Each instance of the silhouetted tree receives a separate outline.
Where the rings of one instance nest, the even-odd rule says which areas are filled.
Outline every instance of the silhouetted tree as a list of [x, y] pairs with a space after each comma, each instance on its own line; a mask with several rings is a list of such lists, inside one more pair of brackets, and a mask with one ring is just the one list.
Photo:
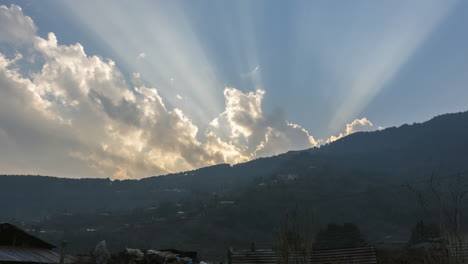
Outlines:
[[327, 225], [326, 229], [322, 229], [317, 233], [314, 245], [314, 248], [321, 249], [344, 248], [348, 248], [364, 246], [367, 244], [363, 237], [359, 229], [355, 224], [351, 223], [345, 223], [342, 225], [332, 223]]
[[426, 224], [422, 221], [419, 221], [412, 229], [409, 244], [413, 245], [416, 244], [424, 242], [430, 242], [435, 240], [436, 239], [440, 238], [441, 233], [439, 228], [437, 224]]
[[296, 208], [287, 213], [284, 219], [281, 228], [277, 231], [276, 251], [278, 255], [278, 261], [282, 264], [287, 264], [292, 257], [293, 264], [304, 263], [309, 263], [310, 255], [312, 251], [312, 236], [313, 220], [311, 215], [305, 214], [301, 216]]

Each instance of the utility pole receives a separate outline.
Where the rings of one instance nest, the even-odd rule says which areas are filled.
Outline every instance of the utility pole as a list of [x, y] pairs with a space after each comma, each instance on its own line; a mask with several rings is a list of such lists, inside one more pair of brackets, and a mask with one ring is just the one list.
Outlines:
[[62, 241], [61, 246], [60, 261], [59, 263], [62, 264], [64, 264], [65, 260], [65, 250], [67, 243], [66, 241]]

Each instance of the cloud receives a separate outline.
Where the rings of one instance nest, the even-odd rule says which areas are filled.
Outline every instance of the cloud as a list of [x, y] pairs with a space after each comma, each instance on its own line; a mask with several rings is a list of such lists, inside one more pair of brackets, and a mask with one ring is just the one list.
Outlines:
[[142, 59], [146, 58], [147, 54], [146, 56], [146, 53], [142, 53], [144, 52], [140, 53], [139, 53], [137, 57], [138, 59]]
[[[320, 54], [327, 54], [323, 60], [330, 64], [345, 82], [347, 92], [341, 94], [338, 99], [334, 114], [330, 121], [330, 126], [336, 128], [353, 116], [361, 112], [387, 85], [391, 83], [405, 65], [444, 20], [457, 5], [458, 0], [449, 0], [443, 1], [432, 0], [428, 1], [402, 1], [401, 4], [393, 5], [397, 2], [382, 3], [382, 7], [389, 10], [379, 17], [368, 16], [383, 22], [375, 24], [366, 18], [353, 20], [350, 28], [359, 29], [351, 34], [343, 34], [341, 41], [347, 43], [346, 47], [338, 50], [331, 44], [327, 42], [328, 51], [321, 51]], [[368, 31], [367, 25], [372, 25]]]
[[[366, 118], [365, 117], [361, 119], [356, 119], [352, 122], [346, 125], [345, 133], [341, 133], [337, 136], [331, 136], [331, 137], [327, 139], [327, 143], [329, 143], [337, 140], [348, 135], [358, 132], [367, 131], [371, 131], [375, 130], [373, 123]], [[384, 129], [380, 125], [377, 129], [379, 130]]]
[[242, 73], [241, 76], [243, 78], [254, 77], [254, 75], [258, 73], [260, 69], [260, 65], [256, 65], [252, 70], [246, 73]]
[[298, 125], [287, 122], [282, 113], [278, 111], [270, 115], [264, 115], [262, 108], [262, 103], [265, 90], [258, 90], [254, 92], [244, 93], [234, 88], [225, 88], [224, 93], [226, 106], [226, 110], [217, 118], [211, 122], [212, 127], [217, 129], [219, 135], [223, 135], [225, 140], [238, 147], [243, 155], [246, 155], [252, 158], [277, 154], [291, 150], [295, 150], [308, 148], [318, 145], [313, 137], [304, 129]]
[[0, 8], [0, 43], [3, 42], [17, 43], [18, 44], [30, 41], [36, 32], [36, 27], [34, 23], [30, 17], [24, 15], [20, 6], [12, 5], [9, 7], [2, 5]]
[[363, 131], [368, 131], [372, 130], [373, 126], [372, 122], [370, 121], [366, 118], [361, 118], [363, 119], [356, 119], [351, 123], [346, 125], [346, 134], [348, 135], [356, 132]]
[[[4, 173], [28, 172], [76, 177], [101, 176], [116, 178], [135, 178], [186, 170], [219, 163], [237, 163], [258, 157], [276, 154], [292, 149], [308, 148], [317, 144], [306, 130], [297, 125], [288, 123], [281, 113], [265, 115], [262, 110], [263, 90], [245, 93], [233, 88], [226, 88], [224, 92], [226, 108], [207, 130], [199, 132], [199, 127], [179, 109], [168, 109], [156, 88], [145, 86], [136, 72], [131, 83], [127, 82], [115, 63], [111, 60], [87, 55], [82, 44], [60, 45], [54, 33], [49, 33], [46, 39], [35, 35], [35, 26], [31, 19], [23, 14], [20, 8], [14, 5], [9, 8], [1, 6], [0, 21], [7, 21], [11, 28], [0, 33], [0, 39], [10, 39], [3, 45], [9, 45], [18, 54], [12, 59], [0, 52], [0, 146], [8, 147], [9, 152], [0, 153], [0, 165]], [[33, 56], [39, 58], [34, 65], [27, 59]], [[27, 49], [19, 49], [18, 45], [29, 45]], [[23, 21], [18, 24], [9, 21]]]

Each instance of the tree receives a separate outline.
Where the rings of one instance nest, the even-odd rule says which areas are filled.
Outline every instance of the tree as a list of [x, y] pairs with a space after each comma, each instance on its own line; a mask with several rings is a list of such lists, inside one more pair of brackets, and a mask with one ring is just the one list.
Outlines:
[[319, 249], [347, 248], [366, 246], [366, 242], [361, 233], [359, 229], [355, 224], [351, 223], [345, 223], [341, 225], [333, 223], [329, 223], [325, 229], [322, 229], [317, 233], [314, 245], [314, 248]]
[[292, 257], [292, 259], [294, 264], [305, 263], [310, 263], [310, 257], [312, 250], [312, 236], [313, 220], [312, 215], [299, 215], [297, 208], [287, 213], [283, 221], [281, 228], [278, 230], [277, 235], [276, 251], [278, 255], [278, 261], [282, 264], [287, 264]]
[[[464, 263], [464, 251], [463, 246], [466, 242], [461, 225], [462, 219], [463, 206], [465, 203], [468, 192], [468, 186], [466, 183], [466, 178], [461, 171], [454, 176], [450, 175], [443, 177], [439, 176], [437, 168], [431, 175], [429, 184], [431, 192], [433, 196], [429, 201], [435, 201], [437, 209], [438, 221], [438, 228], [439, 232], [443, 237], [443, 245], [450, 254], [442, 256], [434, 256], [431, 254], [426, 255], [426, 263]], [[415, 237], [411, 240], [423, 240], [429, 235], [427, 231], [423, 231], [424, 226], [421, 224], [417, 225], [413, 231]], [[427, 198], [423, 196], [421, 192], [417, 192], [418, 196], [418, 202], [426, 211], [430, 212], [431, 203], [426, 200]]]
[[[447, 240], [455, 240], [457, 244], [463, 244], [464, 237], [462, 231], [461, 224], [461, 220], [464, 202], [468, 193], [468, 187], [465, 180], [464, 174], [460, 172], [455, 175], [455, 177], [439, 177], [436, 169], [430, 179], [430, 184], [431, 190], [438, 204], [439, 226], [439, 230], [445, 234]], [[442, 184], [442, 180], [447, 180], [446, 184]]]
[[417, 195], [417, 200], [419, 204], [428, 214], [432, 216], [436, 210], [437, 214], [438, 222], [438, 229], [442, 235], [459, 240], [458, 243], [463, 243], [463, 232], [461, 224], [462, 220], [463, 205], [465, 204], [468, 191], [468, 185], [463, 173], [458, 173], [455, 175], [440, 176], [437, 169], [433, 171], [433, 172], [429, 180], [429, 186], [430, 192], [426, 194], [409, 185], [406, 186]]
[[412, 229], [411, 235], [409, 243], [410, 245], [414, 245], [420, 243], [427, 242], [431, 242], [439, 238], [440, 238], [440, 230], [437, 224], [426, 224], [422, 221], [419, 221]]

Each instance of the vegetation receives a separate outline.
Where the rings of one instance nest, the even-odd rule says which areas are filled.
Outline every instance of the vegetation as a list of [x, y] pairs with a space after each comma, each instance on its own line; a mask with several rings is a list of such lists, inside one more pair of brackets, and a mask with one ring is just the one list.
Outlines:
[[409, 242], [410, 245], [415, 245], [420, 243], [429, 242], [435, 242], [440, 240], [441, 234], [439, 227], [437, 224], [425, 224], [424, 221], [419, 221], [413, 228], [411, 232], [411, 236]]
[[326, 228], [319, 231], [316, 237], [314, 247], [318, 249], [328, 249], [345, 248], [349, 248], [362, 247], [367, 245], [365, 240], [359, 229], [355, 224], [351, 223], [345, 223], [342, 225], [332, 223], [328, 224]]
[[278, 257], [279, 262], [283, 264], [288, 264], [292, 256], [292, 262], [296, 264], [303, 263], [310, 263], [310, 255], [313, 248], [313, 240], [312, 236], [313, 232], [313, 221], [312, 216], [306, 215], [300, 215], [297, 208], [287, 213], [281, 227], [277, 232], [276, 246], [275, 247]]
[[[364, 236], [369, 244], [389, 236], [403, 236], [410, 240], [411, 230], [417, 233], [414, 223], [418, 222], [443, 224], [441, 231], [452, 230], [461, 234], [466, 231], [460, 223], [468, 220], [463, 213], [465, 190], [447, 187], [465, 179], [464, 175], [457, 172], [468, 168], [468, 112], [437, 117], [423, 124], [406, 125], [381, 131], [354, 134], [322, 147], [275, 156], [233, 166], [220, 165], [182, 173], [139, 180], [113, 181], [106, 179], [67, 179], [32, 176], [0, 176], [0, 221], [11, 221], [12, 216], [27, 229], [57, 244], [64, 239], [68, 241], [70, 252], [89, 252], [100, 240], [107, 240], [110, 250], [118, 250], [124, 248], [178, 248], [182, 250], [197, 250], [209, 257], [222, 258], [227, 247], [248, 248], [253, 240], [259, 248], [275, 247], [275, 230], [282, 226], [282, 214], [294, 207], [309, 212], [321, 212], [314, 220], [314, 232], [349, 231], [350, 237], [343, 246], [362, 244]], [[426, 239], [425, 230], [422, 238], [413, 233], [412, 243]], [[294, 241], [292, 233], [282, 233], [286, 241]], [[341, 247], [342, 245], [323, 242], [325, 247]], [[435, 166], [439, 168], [437, 177], [430, 175]]]

